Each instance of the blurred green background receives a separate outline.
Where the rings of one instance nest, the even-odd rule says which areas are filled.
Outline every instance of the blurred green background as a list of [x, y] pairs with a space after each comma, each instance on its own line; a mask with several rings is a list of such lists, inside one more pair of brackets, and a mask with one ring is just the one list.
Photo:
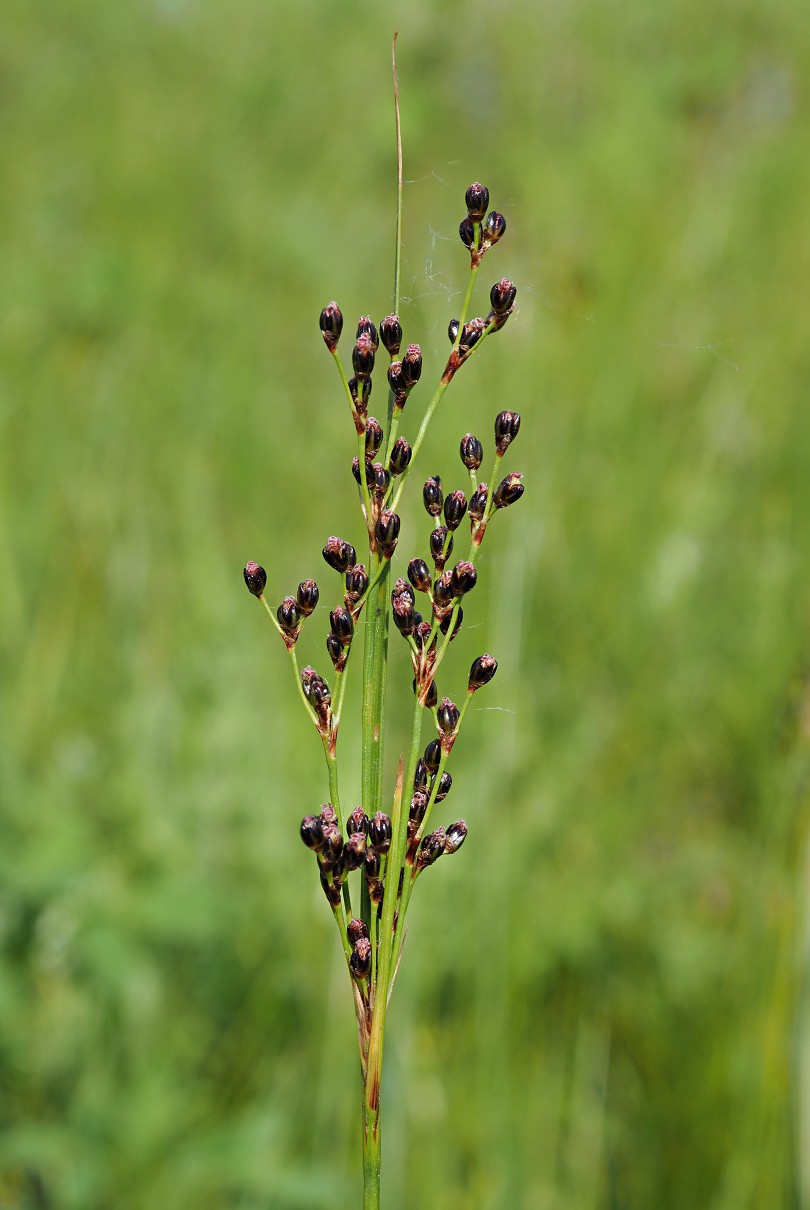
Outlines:
[[[445, 329], [465, 283], [467, 258], [456, 236], [468, 182], [484, 180], [510, 228], [483, 267], [478, 312], [492, 280], [509, 273], [519, 283], [518, 313], [452, 385], [415, 473], [463, 485], [457, 441], [470, 428], [489, 440], [494, 413], [511, 406], [524, 418], [508, 467], [526, 472], [526, 497], [492, 526], [477, 590], [439, 690], [460, 694], [470, 657], [491, 649], [502, 666], [456, 746], [445, 823], [464, 814], [471, 830], [464, 852], [420, 881], [389, 1026], [384, 1093], [384, 1189], [386, 1210], [695, 1210], [810, 1206], [810, 1036], [803, 1010], [810, 767], [810, 432], [807, 292], [810, 275], [810, 23], [792, 0], [464, 3], [359, 6], [265, 0], [5, 0], [0, 18], [0, 420], [0, 596], [3, 724], [0, 736], [0, 1206], [32, 1210], [288, 1210], [359, 1205], [359, 1086], [352, 1006], [333, 925], [296, 827], [327, 795], [320, 748], [297, 700], [281, 643], [241, 581], [246, 558], [268, 566], [272, 600], [317, 575], [323, 603], [301, 644], [322, 668], [325, 618], [339, 591], [319, 552], [332, 531], [359, 541], [349, 416], [316, 323], [321, 306], [337, 297], [348, 319], [389, 310], [394, 203], [390, 36], [397, 23], [405, 147], [404, 324], [423, 346], [426, 378], [404, 415], [410, 437], [447, 353]], [[402, 644], [393, 646], [389, 765], [403, 742], [410, 674]], [[410, 499], [397, 564], [425, 549], [426, 518]], [[345, 797], [357, 796], [356, 723], [343, 736]]]

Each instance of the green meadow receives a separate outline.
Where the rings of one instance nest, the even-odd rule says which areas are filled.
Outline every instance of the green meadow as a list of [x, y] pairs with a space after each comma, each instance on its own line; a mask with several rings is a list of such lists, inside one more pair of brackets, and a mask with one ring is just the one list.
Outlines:
[[[351, 418], [317, 324], [321, 307], [337, 298], [348, 323], [391, 309], [395, 167], [389, 43], [397, 25], [405, 163], [402, 325], [426, 361], [400, 429], [412, 440], [449, 348], [445, 331], [466, 286], [468, 258], [456, 235], [468, 183], [483, 180], [509, 228], [482, 266], [473, 311], [486, 311], [490, 283], [507, 274], [518, 284], [517, 312], [450, 385], [412, 477], [394, 572], [427, 548], [418, 484], [430, 473], [463, 487], [458, 439], [471, 430], [491, 449], [493, 416], [508, 407], [523, 417], [506, 469], [525, 472], [525, 497], [493, 521], [464, 623], [438, 690], [460, 698], [471, 658], [491, 650], [499, 675], [476, 698], [449, 765], [455, 782], [439, 822], [467, 819], [467, 845], [420, 878], [388, 1025], [383, 1098], [383, 1191], [386, 1210], [791, 1210], [810, 1206], [809, 874], [810, 866], [810, 342], [807, 323], [810, 274], [810, 22], [795, 0], [663, 0], [345, 5], [298, 0], [5, 0], [0, 24], [0, 1206], [9, 1210], [343, 1210], [360, 1204], [360, 1089], [352, 1000], [333, 923], [297, 825], [328, 797], [321, 748], [296, 693], [281, 641], [241, 580], [246, 559], [265, 564], [271, 602], [314, 575], [322, 604], [301, 637], [302, 659], [330, 675], [323, 639], [341, 588], [319, 553], [332, 532], [361, 545]], [[407, 735], [411, 673], [405, 644], [392, 635], [387, 790]], [[344, 802], [359, 802], [359, 651], [342, 736]]]

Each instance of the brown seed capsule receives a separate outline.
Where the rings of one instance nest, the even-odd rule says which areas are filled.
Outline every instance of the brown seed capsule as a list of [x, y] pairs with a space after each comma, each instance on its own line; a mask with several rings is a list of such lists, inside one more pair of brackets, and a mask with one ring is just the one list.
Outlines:
[[339, 573], [344, 574], [356, 564], [356, 550], [351, 544], [336, 536], [331, 536], [322, 551], [323, 557], [327, 564]]
[[[431, 681], [424, 703], [427, 708], [432, 709], [436, 706], [438, 699], [437, 689], [434, 681]], [[417, 686], [415, 678], [412, 682], [412, 688], [414, 693], [417, 694]]]
[[343, 845], [343, 839], [339, 829], [333, 824], [328, 824], [323, 827], [323, 845], [319, 855], [319, 861], [322, 867], [328, 869], [335, 866], [342, 859]]
[[462, 356], [466, 356], [481, 338], [487, 325], [484, 319], [480, 317], [476, 317], [464, 325], [459, 343], [459, 352]]
[[350, 601], [355, 602], [362, 596], [368, 586], [368, 575], [364, 564], [357, 564], [346, 572], [345, 580], [346, 588], [346, 594]]
[[344, 646], [348, 646], [352, 641], [354, 630], [353, 620], [349, 611], [344, 607], [338, 607], [330, 612], [330, 625], [332, 633], [337, 640]]
[[351, 974], [358, 981], [367, 979], [371, 970], [371, 954], [372, 950], [371, 943], [368, 938], [360, 938], [354, 947], [349, 960]]
[[474, 588], [477, 581], [477, 572], [473, 563], [465, 560], [456, 564], [451, 573], [451, 584], [453, 592], [457, 597], [464, 596]]
[[368, 819], [362, 807], [358, 805], [349, 816], [346, 822], [347, 829], [349, 833], [367, 832]]
[[446, 737], [454, 734], [458, 725], [460, 714], [458, 707], [453, 703], [451, 699], [444, 697], [439, 706], [437, 712], [437, 725], [442, 735]]
[[440, 739], [433, 739], [426, 747], [424, 753], [424, 758], [427, 769], [431, 776], [435, 775], [438, 770], [442, 753]]
[[522, 473], [512, 473], [504, 478], [498, 486], [493, 497], [494, 508], [505, 508], [519, 500], [523, 494], [524, 488], [522, 481]]
[[414, 558], [409, 562], [407, 572], [408, 578], [410, 582], [417, 591], [424, 592], [429, 592], [431, 585], [431, 577], [429, 569], [425, 561], [419, 558]]
[[392, 361], [388, 368], [387, 375], [389, 386], [399, 405], [403, 407], [408, 391], [403, 378], [402, 367], [402, 361]]
[[367, 411], [367, 406], [372, 392], [373, 382], [371, 378], [361, 378], [353, 377], [348, 380], [348, 385], [355, 410], [361, 415], [365, 415]]
[[494, 429], [497, 455], [502, 456], [518, 434], [520, 428], [521, 418], [519, 414], [505, 409], [495, 418]]
[[392, 314], [385, 317], [380, 324], [380, 337], [385, 348], [392, 358], [397, 356], [401, 347], [402, 335], [402, 328], [397, 314]]
[[296, 594], [296, 599], [297, 605], [302, 617], [309, 617], [314, 611], [317, 606], [319, 598], [319, 592], [317, 584], [314, 580], [308, 579], [299, 584]]
[[475, 659], [471, 665], [468, 682], [468, 691], [471, 693], [490, 682], [496, 673], [498, 665], [497, 660], [489, 654], [483, 654]]
[[475, 242], [475, 230], [473, 220], [466, 218], [459, 224], [459, 235], [462, 242], [468, 249], [472, 250]]
[[368, 842], [371, 849], [380, 854], [386, 853], [390, 847], [392, 836], [392, 828], [390, 818], [382, 812], [378, 812], [369, 820], [368, 835]]
[[343, 646], [333, 633], [329, 633], [326, 637], [326, 648], [333, 665], [338, 672], [342, 671], [345, 666], [346, 660], [346, 653]]
[[448, 337], [452, 345], [455, 341], [458, 335], [460, 324], [458, 319], [453, 318], [449, 321], [448, 328]]
[[368, 417], [365, 430], [365, 454], [367, 459], [373, 459], [380, 447], [382, 441], [383, 433], [381, 426], [375, 417]]
[[343, 317], [337, 303], [332, 301], [321, 311], [319, 324], [325, 343], [332, 353], [336, 348], [343, 328]]
[[348, 942], [353, 946], [362, 938], [368, 938], [368, 930], [364, 921], [359, 918], [352, 918], [347, 924], [346, 929]]
[[363, 337], [368, 337], [375, 353], [379, 346], [379, 339], [376, 327], [369, 316], [362, 316], [359, 321], [356, 332], [356, 341]]
[[418, 382], [422, 372], [422, 358], [420, 346], [414, 343], [408, 345], [402, 360], [402, 380], [405, 387], [409, 392]]
[[400, 517], [391, 510], [386, 509], [381, 512], [375, 526], [375, 535], [380, 553], [386, 558], [390, 558], [393, 553], [397, 543], [400, 529]]
[[490, 300], [493, 312], [497, 315], [502, 316], [510, 312], [514, 304], [516, 296], [516, 287], [510, 279], [504, 278], [492, 286], [490, 293]]
[[343, 858], [345, 869], [349, 872], [358, 869], [363, 865], [366, 851], [366, 838], [365, 833], [357, 832], [349, 835], [344, 845]]
[[[459, 606], [455, 611], [455, 620], [449, 642], [454, 640], [461, 626], [463, 619], [463, 609]], [[453, 615], [451, 611], [440, 622], [440, 630], [443, 635], [447, 635], [450, 628], [451, 620]]]
[[505, 233], [506, 227], [506, 221], [503, 215], [495, 211], [491, 211], [488, 215], [484, 224], [484, 236], [485, 242], [491, 245], [499, 241]]
[[409, 819], [417, 825], [421, 824], [426, 812], [428, 796], [425, 791], [420, 789], [415, 791], [412, 798], [409, 810]]
[[434, 603], [440, 610], [451, 605], [455, 596], [452, 580], [452, 572], [446, 569], [438, 578], [434, 583], [432, 594]]
[[429, 542], [431, 556], [437, 570], [442, 570], [453, 549], [454, 539], [445, 526], [438, 526], [431, 531]]
[[392, 598], [392, 614], [395, 625], [401, 634], [406, 637], [413, 634], [416, 627], [416, 620], [412, 602], [405, 596]]
[[459, 820], [447, 827], [444, 843], [444, 853], [449, 854], [457, 852], [464, 842], [467, 836], [467, 826], [465, 820]]
[[483, 458], [483, 447], [481, 441], [472, 434], [467, 434], [461, 439], [460, 448], [460, 454], [462, 462], [470, 470], [477, 470], [481, 465]]
[[429, 515], [436, 517], [440, 515], [443, 503], [442, 481], [440, 476], [436, 475], [428, 478], [425, 482], [423, 489], [423, 500], [425, 508]]
[[266, 571], [262, 566], [253, 561], [249, 561], [246, 565], [243, 572], [245, 583], [250, 593], [260, 599], [263, 594], [267, 579]]
[[420, 869], [426, 868], [434, 863], [444, 853], [445, 833], [443, 828], [439, 828], [423, 838], [419, 849], [418, 864]]
[[485, 513], [488, 501], [488, 487], [486, 483], [480, 483], [471, 497], [468, 506], [468, 510], [471, 521], [476, 522], [482, 521]]
[[323, 828], [323, 822], [319, 816], [309, 815], [302, 820], [300, 827], [300, 835], [305, 845], [312, 850], [319, 851], [323, 846], [324, 839]]
[[442, 773], [439, 779], [439, 784], [435, 794], [435, 802], [439, 803], [445, 799], [451, 788], [452, 784], [452, 779], [450, 774], [445, 769]]
[[407, 468], [410, 463], [412, 455], [412, 449], [407, 440], [403, 437], [399, 437], [394, 444], [391, 453], [389, 461], [389, 470], [392, 476], [397, 476], [403, 473]]
[[278, 608], [276, 616], [282, 630], [288, 635], [292, 635], [299, 624], [301, 619], [299, 609], [295, 598], [291, 596], [286, 596]]
[[447, 528], [452, 531], [456, 530], [465, 516], [467, 509], [467, 500], [463, 491], [457, 490], [450, 493], [444, 500], [444, 517]]
[[482, 184], [475, 182], [466, 189], [465, 200], [468, 210], [469, 219], [480, 222], [486, 213], [489, 202], [489, 190]]
[[420, 790], [425, 788], [427, 784], [428, 774], [427, 767], [424, 758], [420, 757], [417, 763], [414, 778], [414, 790]]
[[358, 380], [364, 380], [370, 377], [374, 367], [376, 347], [368, 335], [362, 334], [356, 341], [352, 354], [352, 361], [354, 372]]

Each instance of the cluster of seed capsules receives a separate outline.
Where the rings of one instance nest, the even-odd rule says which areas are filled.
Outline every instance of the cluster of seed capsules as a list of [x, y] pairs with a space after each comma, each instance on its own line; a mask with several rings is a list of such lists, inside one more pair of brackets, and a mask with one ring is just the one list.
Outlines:
[[[464, 618], [461, 603], [477, 584], [475, 558], [493, 514], [517, 501], [523, 493], [522, 475], [513, 472], [499, 479], [501, 460], [519, 432], [520, 415], [505, 409], [494, 419], [495, 461], [490, 482], [477, 480], [484, 457], [483, 443], [472, 433], [464, 434], [458, 450], [470, 484], [468, 492], [456, 488], [445, 495], [441, 476], [429, 476], [421, 494], [433, 526], [428, 537], [428, 558], [413, 557], [391, 591], [391, 615], [396, 628], [410, 646], [414, 692], [435, 717], [437, 733], [418, 761], [410, 793], [405, 860], [412, 881], [443, 854], [457, 852], [468, 833], [464, 819], [424, 834], [433, 806], [445, 799], [453, 782], [445, 766], [471, 695], [494, 677], [498, 662], [486, 653], [473, 662], [468, 679], [468, 700], [460, 711], [449, 697], [439, 700], [434, 677], [448, 643], [456, 636]], [[359, 318], [351, 353], [352, 377], [345, 372], [338, 351], [345, 321], [337, 302], [330, 302], [321, 312], [319, 325], [326, 346], [338, 365], [356, 430], [359, 451], [352, 464], [368, 535], [370, 567], [358, 561], [354, 545], [338, 536], [330, 536], [322, 551], [326, 564], [344, 579], [343, 603], [330, 611], [326, 648], [337, 677], [344, 673], [358, 621], [370, 588], [397, 548], [401, 520], [395, 508], [415, 450], [397, 430], [406, 402], [422, 376], [422, 355], [418, 343], [403, 345], [403, 330], [397, 314], [386, 315], [376, 326], [368, 315]], [[379, 915], [384, 895], [385, 868], [392, 841], [392, 819], [380, 810], [369, 818], [359, 806], [345, 820], [345, 837], [336, 810], [330, 802], [300, 824], [303, 843], [316, 854], [323, 890], [337, 914], [347, 874], [359, 869]], [[440, 381], [439, 395], [485, 337], [503, 327], [515, 307], [516, 286], [505, 277], [491, 286], [489, 314], [463, 322], [451, 320], [448, 330], [452, 348]], [[467, 214], [458, 227], [461, 240], [470, 253], [473, 274], [488, 250], [501, 239], [507, 226], [503, 215], [490, 210], [488, 189], [476, 182], [465, 191]], [[296, 667], [294, 649], [304, 624], [319, 604], [319, 588], [308, 578], [280, 602], [273, 617]], [[309, 665], [297, 674], [324, 743], [335, 745], [337, 729], [328, 682]], [[388, 356], [386, 377], [390, 393], [388, 441], [379, 421], [369, 411], [375, 366], [381, 344]], [[350, 969], [357, 980], [365, 979], [370, 971], [371, 947], [365, 922], [352, 918], [345, 929], [351, 948]], [[261, 565], [250, 561], [243, 571], [248, 589], [263, 602], [267, 576]], [[452, 562], [454, 545], [465, 517], [469, 519], [470, 545], [467, 556]], [[398, 905], [406, 872], [401, 869], [397, 894]]]

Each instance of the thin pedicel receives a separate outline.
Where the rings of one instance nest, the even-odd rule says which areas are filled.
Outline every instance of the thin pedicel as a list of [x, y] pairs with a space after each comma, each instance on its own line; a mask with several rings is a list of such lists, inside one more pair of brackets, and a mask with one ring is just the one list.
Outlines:
[[[521, 473], [502, 470], [502, 461], [520, 432], [520, 415], [509, 408], [495, 417], [492, 465], [487, 482], [477, 480], [485, 455], [485, 444], [470, 432], [460, 438], [459, 454], [467, 486], [446, 491], [440, 474], [423, 479], [422, 498], [430, 524], [422, 546], [406, 561], [407, 575], [391, 582], [391, 559], [400, 542], [413, 536], [403, 535], [398, 504], [420, 454], [431, 419], [455, 375], [507, 321], [516, 303], [516, 286], [506, 277], [491, 286], [489, 313], [468, 318], [476, 276], [485, 257], [506, 231], [504, 216], [489, 208], [489, 189], [475, 181], [465, 192], [466, 214], [459, 226], [460, 239], [470, 254], [470, 274], [461, 314], [449, 323], [451, 351], [413, 437], [397, 431], [414, 410], [410, 398], [422, 381], [423, 361], [419, 345], [404, 342], [395, 289], [394, 310], [376, 325], [368, 315], [360, 316], [350, 348], [350, 378], [341, 357], [345, 320], [336, 301], [322, 308], [319, 324], [324, 343], [336, 365], [356, 437], [352, 466], [362, 522], [365, 562], [358, 562], [357, 547], [344, 537], [329, 535], [321, 553], [330, 571], [327, 646], [329, 680], [314, 665], [299, 666], [297, 648], [305, 629], [322, 628], [319, 584], [308, 578], [274, 606], [266, 598], [268, 575], [259, 563], [248, 562], [243, 573], [248, 590], [261, 602], [285, 644], [299, 695], [320, 739], [328, 773], [329, 801], [300, 821], [300, 836], [316, 862], [318, 876], [339, 932], [356, 1011], [362, 1085], [364, 1209], [378, 1210], [380, 1203], [380, 1088], [387, 1008], [399, 965], [410, 898], [417, 879], [443, 856], [457, 853], [469, 833], [465, 819], [431, 827], [435, 807], [442, 804], [453, 786], [448, 764], [456, 748], [472, 697], [492, 680], [499, 665], [488, 652], [475, 658], [454, 699], [438, 692], [437, 678], [464, 617], [461, 602], [475, 593], [480, 548], [494, 515], [519, 500], [524, 489]], [[400, 756], [394, 794], [386, 799], [382, 777], [390, 622], [409, 650], [412, 667], [412, 725], [408, 750]], [[337, 748], [348, 672], [363, 647], [360, 762], [362, 801], [346, 809], [338, 787], [345, 757]], [[375, 376], [386, 378], [389, 389], [385, 423], [368, 414]], [[423, 725], [432, 720], [436, 733], [423, 748]]]

